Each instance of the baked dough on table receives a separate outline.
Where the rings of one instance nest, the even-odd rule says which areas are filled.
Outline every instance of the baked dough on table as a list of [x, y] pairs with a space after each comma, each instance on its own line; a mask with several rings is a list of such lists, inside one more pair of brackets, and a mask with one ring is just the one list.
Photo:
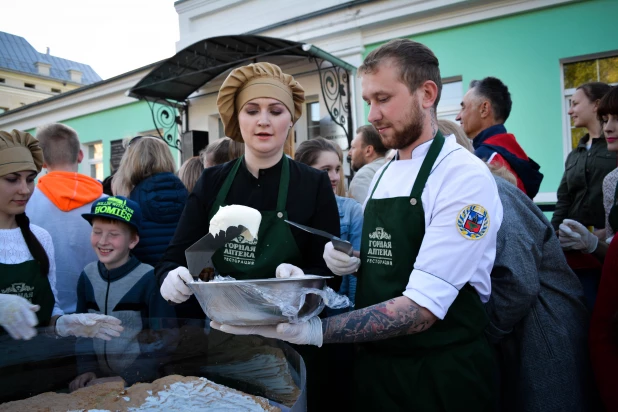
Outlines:
[[143, 412], [148, 411], [193, 411], [197, 410], [222, 411], [239, 410], [243, 411], [270, 412], [280, 411], [280, 409], [270, 405], [267, 399], [247, 394], [215, 383], [204, 378], [189, 376], [172, 375], [156, 380], [151, 383], [138, 383], [126, 389], [122, 382], [109, 382], [80, 389], [70, 394], [62, 394], [51, 392], [45, 393], [19, 401], [10, 402], [0, 405], [0, 411], [13, 412], [31, 411], [36, 412], [101, 411]]

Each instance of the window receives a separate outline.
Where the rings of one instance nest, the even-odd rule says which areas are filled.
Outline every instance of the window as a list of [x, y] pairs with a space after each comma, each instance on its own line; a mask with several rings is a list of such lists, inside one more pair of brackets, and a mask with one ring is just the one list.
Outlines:
[[0, 78], [0, 83], [4, 83], [7, 81], [3, 78]]
[[101, 181], [104, 179], [103, 162], [103, 142], [98, 142], [96, 143], [92, 143], [87, 145], [87, 161], [89, 169], [88, 174], [92, 177], [96, 179]]
[[35, 89], [35, 85], [31, 83], [24, 83], [24, 87], [28, 88]]
[[53, 88], [50, 90], [54, 93], [61, 93], [61, 90], [56, 88]]
[[226, 137], [225, 134], [224, 126], [220, 117], [217, 118], [218, 124], [218, 138], [221, 138]]
[[567, 134], [566, 138], [568, 149], [567, 153], [576, 147], [579, 141], [586, 133], [586, 128], [575, 128], [568, 114], [572, 96], [575, 92], [577, 87], [585, 83], [598, 81], [607, 83], [613, 85], [618, 84], [618, 55], [613, 56], [600, 56], [596, 58], [582, 58], [578, 61], [563, 62], [564, 105], [565, 122]]
[[0, 107], [0, 114], [7, 112], [9, 109], [5, 107]]
[[320, 107], [319, 100], [315, 102], [311, 102], [306, 104], [307, 121], [307, 140], [312, 139], [320, 136]]
[[463, 98], [463, 85], [461, 77], [455, 77], [442, 79], [443, 84], [440, 101], [437, 110], [437, 117], [440, 119], [444, 119], [454, 121], [461, 108], [460, 105]]

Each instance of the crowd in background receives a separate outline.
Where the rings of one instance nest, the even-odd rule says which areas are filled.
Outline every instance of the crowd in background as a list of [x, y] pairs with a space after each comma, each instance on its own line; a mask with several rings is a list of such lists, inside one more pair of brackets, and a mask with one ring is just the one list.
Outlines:
[[[471, 83], [457, 118], [462, 126], [441, 119], [437, 126], [444, 136], [455, 135], [459, 146], [483, 160], [494, 174], [504, 214], [497, 239], [496, 256], [491, 275], [492, 295], [484, 305], [490, 321], [484, 333], [494, 348], [499, 365], [500, 410], [551, 411], [568, 402], [584, 410], [618, 410], [618, 240], [613, 242], [618, 226], [618, 88], [599, 83], [587, 83], [577, 88], [569, 112], [575, 126], [589, 131], [566, 158], [564, 174], [557, 190], [556, 210], [549, 221], [532, 200], [538, 191], [543, 177], [540, 169], [505, 126], [513, 105], [508, 88], [498, 79], [490, 77]], [[46, 317], [37, 319], [40, 326], [55, 327], [51, 314], [96, 313], [113, 314], [121, 309], [96, 307], [98, 288], [106, 288], [117, 280], [126, 283], [116, 292], [118, 305], [124, 302], [136, 318], [187, 316], [181, 304], [177, 310], [165, 303], [158, 290], [161, 283], [153, 269], [174, 246], [188, 209], [200, 210], [207, 221], [209, 208], [197, 203], [196, 191], [208, 186], [209, 169], [222, 165], [229, 168], [247, 153], [240, 137], [219, 138], [177, 167], [166, 143], [154, 136], [136, 136], [126, 142], [126, 150], [116, 172], [102, 183], [76, 172], [83, 158], [76, 131], [60, 123], [40, 127], [28, 144], [40, 146], [46, 171], [34, 187], [34, 176], [23, 177], [25, 189], [16, 187], [23, 171], [0, 167], [0, 190], [4, 200], [20, 192], [20, 201], [14, 204], [0, 203], [0, 224], [16, 220], [27, 249], [34, 258], [46, 252], [50, 264], [44, 268], [54, 295]], [[360, 125], [350, 146], [347, 160], [337, 142], [320, 137], [301, 142], [289, 159], [325, 173], [335, 198], [340, 224], [335, 234], [361, 251], [364, 206], [379, 172], [398, 154], [387, 149], [374, 125]], [[13, 226], [0, 226], [0, 265], [23, 263], [12, 258], [9, 233]], [[357, 278], [352, 270], [337, 286], [338, 292], [356, 301]], [[16, 131], [0, 133], [0, 153], [16, 147], [29, 148], [18, 140]], [[132, 217], [123, 220], [100, 211], [116, 202], [124, 203], [119, 210], [131, 210]], [[91, 370], [78, 377], [71, 388], [82, 387], [102, 373]], [[355, 173], [348, 188], [342, 168], [346, 159]], [[90, 236], [110, 236], [104, 248]], [[7, 330], [13, 326], [1, 312], [0, 324]], [[97, 259], [100, 271], [108, 276], [107, 281], [97, 278]], [[106, 373], [124, 371], [123, 365], [115, 365]], [[2, 295], [12, 293], [0, 279]], [[336, 354], [344, 366], [345, 353]], [[118, 234], [118, 220], [125, 226]], [[142, 328], [157, 329], [146, 322]], [[113, 262], [115, 252], [123, 255]], [[30, 232], [27, 217], [34, 227]], [[342, 310], [327, 313], [337, 316]]]

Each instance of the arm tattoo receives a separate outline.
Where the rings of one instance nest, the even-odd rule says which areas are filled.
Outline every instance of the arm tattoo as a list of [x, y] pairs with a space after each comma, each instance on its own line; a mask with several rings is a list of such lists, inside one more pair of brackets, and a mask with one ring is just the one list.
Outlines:
[[323, 319], [323, 343], [346, 343], [375, 341], [422, 332], [430, 327], [437, 319], [431, 312], [415, 303], [404, 295], [396, 298], [362, 309]]
[[431, 108], [430, 111], [431, 122], [432, 136], [435, 137], [437, 133], [438, 129], [437, 127], [436, 120], [437, 117], [434, 108]]

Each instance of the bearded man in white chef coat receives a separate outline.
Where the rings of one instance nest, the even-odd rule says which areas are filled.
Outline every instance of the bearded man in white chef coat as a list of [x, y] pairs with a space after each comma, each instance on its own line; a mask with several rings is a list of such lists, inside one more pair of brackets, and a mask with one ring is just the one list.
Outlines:
[[[385, 147], [397, 149], [396, 157], [375, 174], [365, 206], [361, 253], [351, 257], [334, 249], [331, 242], [326, 245], [324, 259], [333, 273], [343, 275], [358, 271], [356, 311], [321, 320], [316, 317], [305, 323], [255, 327], [237, 327], [212, 323], [213, 327], [233, 334], [258, 334], [299, 344], [358, 343], [359, 349], [354, 373], [356, 410], [457, 411], [488, 411], [493, 410], [495, 365], [491, 350], [483, 332], [488, 322], [483, 304], [488, 300], [491, 290], [490, 274], [495, 257], [496, 237], [502, 218], [502, 208], [494, 179], [482, 161], [456, 143], [454, 135], [445, 137], [438, 131], [436, 111], [442, 87], [438, 59], [428, 47], [410, 40], [395, 39], [372, 51], [358, 70], [362, 80], [362, 98], [369, 106], [368, 119], [379, 132]], [[303, 275], [300, 270], [286, 270], [285, 275]]]

